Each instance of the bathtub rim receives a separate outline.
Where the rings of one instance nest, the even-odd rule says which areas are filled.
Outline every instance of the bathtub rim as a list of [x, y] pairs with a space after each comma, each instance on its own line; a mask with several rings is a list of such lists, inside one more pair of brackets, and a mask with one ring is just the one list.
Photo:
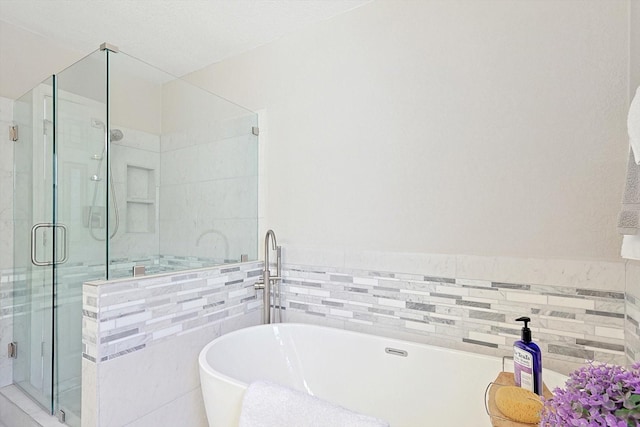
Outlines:
[[[413, 345], [439, 352], [443, 352], [471, 356], [481, 359], [493, 361], [498, 361], [504, 357], [487, 355], [463, 350], [455, 349], [417, 342], [388, 337], [364, 332], [356, 331], [321, 325], [294, 322], [292, 323], [281, 323], [263, 324], [251, 326], [236, 330], [220, 336], [214, 339], [205, 346], [201, 351], [198, 358], [198, 362], [200, 369], [209, 375], [246, 389], [249, 384], [229, 376], [215, 369], [208, 363], [207, 358], [208, 351], [218, 343], [233, 339], [243, 335], [248, 334], [257, 329], [272, 329], [278, 326], [295, 329], [303, 327], [340, 333], [353, 336], [370, 337], [397, 344], [401, 347], [403, 345]], [[557, 378], [563, 377], [568, 379], [568, 376], [559, 372], [549, 369], [543, 369], [543, 376], [545, 371]]]

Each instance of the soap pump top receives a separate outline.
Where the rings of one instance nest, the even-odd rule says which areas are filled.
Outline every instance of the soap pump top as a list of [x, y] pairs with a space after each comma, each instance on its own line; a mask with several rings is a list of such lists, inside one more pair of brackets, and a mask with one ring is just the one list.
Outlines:
[[516, 319], [516, 321], [520, 321], [524, 322], [524, 326], [521, 330], [521, 340], [525, 343], [529, 343], [532, 341], [532, 337], [530, 328], [528, 327], [528, 323], [532, 320], [528, 317], [521, 317]]

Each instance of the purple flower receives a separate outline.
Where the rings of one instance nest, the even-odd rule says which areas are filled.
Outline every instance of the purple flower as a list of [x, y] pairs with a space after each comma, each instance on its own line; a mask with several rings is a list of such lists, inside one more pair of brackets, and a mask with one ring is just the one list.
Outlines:
[[564, 388], [556, 388], [552, 399], [543, 399], [544, 403], [540, 426], [547, 427], [573, 426], [578, 427], [640, 427], [640, 361], [633, 364], [629, 369], [615, 365], [596, 365], [590, 364], [579, 369], [570, 374]]

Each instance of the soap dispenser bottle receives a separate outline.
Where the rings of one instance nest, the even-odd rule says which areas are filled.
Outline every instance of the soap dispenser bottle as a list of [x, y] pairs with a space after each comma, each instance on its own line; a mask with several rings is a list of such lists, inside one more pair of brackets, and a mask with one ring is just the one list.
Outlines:
[[531, 391], [539, 395], [543, 394], [541, 351], [537, 344], [532, 341], [531, 332], [528, 326], [530, 319], [529, 317], [521, 317], [515, 320], [524, 322], [524, 326], [521, 330], [521, 339], [514, 342], [514, 377], [516, 385]]

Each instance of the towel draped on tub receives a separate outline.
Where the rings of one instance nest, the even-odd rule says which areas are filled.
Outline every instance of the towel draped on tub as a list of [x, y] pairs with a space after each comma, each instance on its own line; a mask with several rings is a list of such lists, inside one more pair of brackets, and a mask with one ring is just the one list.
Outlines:
[[[640, 228], [640, 88], [639, 86], [631, 103], [627, 120], [627, 125], [630, 147], [627, 166], [627, 173], [621, 211], [618, 218], [618, 230], [620, 234], [627, 235], [637, 235]], [[623, 244], [623, 257], [625, 250]]]
[[294, 390], [274, 383], [263, 381], [258, 381], [250, 384], [244, 394], [240, 418], [239, 427], [370, 427], [389, 427], [388, 423], [373, 417], [357, 413], [305, 393]]

